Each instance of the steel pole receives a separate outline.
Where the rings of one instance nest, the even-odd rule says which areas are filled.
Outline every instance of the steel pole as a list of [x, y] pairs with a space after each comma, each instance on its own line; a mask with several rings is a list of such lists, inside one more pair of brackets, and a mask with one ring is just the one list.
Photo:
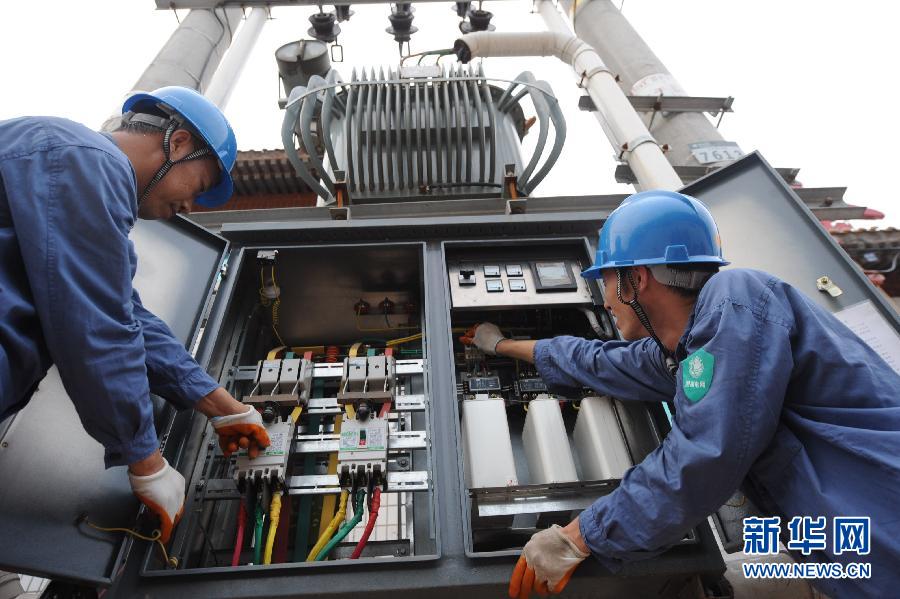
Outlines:
[[[595, 49], [601, 58], [620, 79], [620, 84], [628, 95], [657, 96], [661, 93], [668, 96], [688, 96], [683, 88], [614, 4], [609, 0], [560, 0], [560, 4], [573, 22], [575, 33]], [[670, 163], [677, 166], [700, 164], [691, 153], [689, 147], [690, 143], [723, 141], [722, 137], [717, 128], [701, 113], [657, 113], [649, 130], [659, 142], [670, 146], [666, 156]], [[644, 122], [650, 124], [650, 115], [644, 115]]]
[[[205, 90], [232, 40], [234, 32], [240, 23], [242, 13], [239, 7], [210, 9], [196, 9], [190, 11], [137, 80], [125, 97], [139, 91], [150, 91], [167, 85], [178, 85], [201, 91]], [[114, 130], [120, 123], [120, 112], [117, 106], [111, 117], [102, 125], [103, 130]]]

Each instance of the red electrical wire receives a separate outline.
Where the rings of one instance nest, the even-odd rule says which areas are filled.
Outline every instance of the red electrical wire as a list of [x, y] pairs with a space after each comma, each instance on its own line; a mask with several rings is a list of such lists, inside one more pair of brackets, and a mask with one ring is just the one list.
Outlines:
[[381, 487], [375, 487], [370, 508], [369, 518], [362, 536], [349, 559], [358, 559], [367, 543], [369, 537], [373, 531], [380, 507]]
[[246, 508], [243, 499], [240, 502], [237, 520], [237, 531], [234, 549], [231, 562], [232, 567], [240, 565], [240, 558], [243, 546], [243, 541], [246, 522]]

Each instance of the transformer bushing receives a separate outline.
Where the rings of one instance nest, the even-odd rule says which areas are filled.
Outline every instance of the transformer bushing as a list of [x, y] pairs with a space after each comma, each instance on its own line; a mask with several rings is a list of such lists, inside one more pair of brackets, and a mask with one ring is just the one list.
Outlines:
[[328, 43], [334, 42], [340, 33], [340, 28], [336, 23], [336, 15], [333, 13], [315, 13], [308, 18], [312, 26], [308, 31], [308, 34], [318, 40]]

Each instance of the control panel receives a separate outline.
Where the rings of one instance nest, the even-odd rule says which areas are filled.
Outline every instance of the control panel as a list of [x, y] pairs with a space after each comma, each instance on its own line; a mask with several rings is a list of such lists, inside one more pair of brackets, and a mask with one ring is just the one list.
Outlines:
[[454, 309], [494, 309], [521, 306], [577, 305], [589, 305], [593, 302], [587, 283], [580, 275], [582, 268], [578, 262], [568, 258], [512, 261], [487, 258], [481, 260], [461, 260], [448, 263], [448, 272], [451, 285], [451, 296]]

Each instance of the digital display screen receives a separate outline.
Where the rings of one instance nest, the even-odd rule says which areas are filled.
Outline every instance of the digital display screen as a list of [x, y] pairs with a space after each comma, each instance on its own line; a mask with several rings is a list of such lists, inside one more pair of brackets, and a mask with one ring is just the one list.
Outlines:
[[470, 392], [489, 391], [497, 391], [501, 390], [501, 385], [499, 377], [480, 377], [474, 378], [474, 377], [467, 380]]
[[547, 387], [543, 380], [539, 378], [533, 379], [520, 379], [518, 382], [520, 392], [525, 393], [539, 393], [548, 391]]
[[542, 287], [556, 287], [569, 286], [574, 283], [571, 273], [568, 269], [565, 261], [556, 261], [552, 262], [535, 262], [536, 274]]

